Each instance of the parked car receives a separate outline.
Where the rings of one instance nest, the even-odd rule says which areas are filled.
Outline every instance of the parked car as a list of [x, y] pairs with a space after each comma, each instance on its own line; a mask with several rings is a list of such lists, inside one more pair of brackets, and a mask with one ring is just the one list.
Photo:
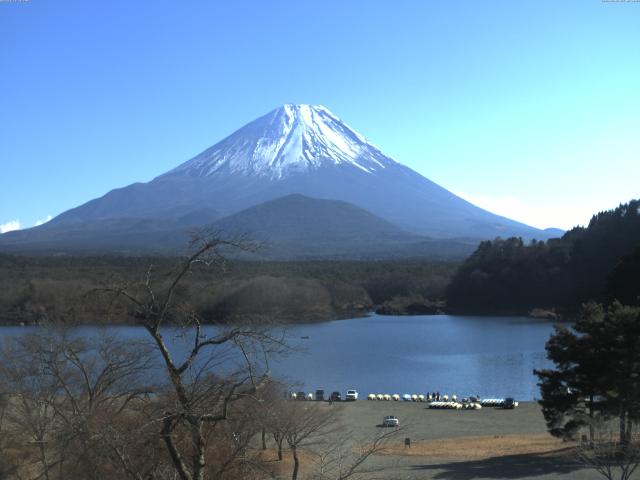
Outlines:
[[305, 392], [301, 391], [296, 393], [296, 399], [300, 401], [302, 401], [306, 400], [306, 396]]
[[395, 427], [399, 425], [399, 421], [397, 417], [389, 415], [384, 417], [382, 424], [385, 427]]
[[513, 398], [512, 397], [508, 397], [504, 399], [503, 408], [506, 409], [513, 409], [518, 406], [518, 402]]
[[348, 401], [354, 401], [358, 399], [358, 392], [355, 390], [347, 390], [345, 397], [345, 400]]
[[324, 399], [324, 390], [320, 389], [319, 389], [317, 390], [316, 391], [316, 401], [323, 401]]
[[336, 391], [333, 391], [330, 397], [331, 402], [332, 401], [341, 401], [341, 396], [340, 392]]

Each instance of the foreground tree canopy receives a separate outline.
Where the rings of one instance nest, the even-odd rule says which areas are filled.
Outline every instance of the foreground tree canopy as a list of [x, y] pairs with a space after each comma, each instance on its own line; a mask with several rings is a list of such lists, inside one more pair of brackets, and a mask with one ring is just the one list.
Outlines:
[[586, 428], [593, 441], [595, 423], [617, 419], [620, 442], [624, 444], [630, 442], [634, 426], [640, 419], [640, 308], [627, 306], [615, 302], [608, 309], [594, 303], [585, 305], [578, 320], [572, 329], [563, 326], [557, 327], [546, 346], [548, 358], [554, 362], [556, 368], [534, 372], [539, 376], [542, 398], [540, 402], [550, 433], [565, 438], [573, 438]]
[[[146, 337], [135, 341], [109, 334], [86, 336], [79, 330], [51, 327], [8, 339], [0, 351], [0, 478], [43, 479], [89, 479], [174, 480], [298, 478], [304, 469], [307, 478], [329, 479], [369, 478], [363, 463], [397, 432], [384, 432], [374, 438], [363, 438], [351, 443], [338, 434], [339, 410], [321, 401], [300, 405], [283, 398], [285, 387], [270, 377], [270, 357], [289, 352], [282, 332], [261, 322], [204, 329], [204, 320], [180, 292], [183, 280], [197, 269], [208, 269], [223, 264], [225, 248], [247, 248], [245, 243], [200, 236], [193, 244], [193, 254], [180, 263], [170, 278], [156, 278], [152, 267], [140, 281], [121, 283], [100, 293], [126, 306], [126, 313], [145, 329]], [[293, 459], [285, 465], [283, 451], [287, 449]], [[360, 450], [352, 449], [353, 444], [365, 446]]]

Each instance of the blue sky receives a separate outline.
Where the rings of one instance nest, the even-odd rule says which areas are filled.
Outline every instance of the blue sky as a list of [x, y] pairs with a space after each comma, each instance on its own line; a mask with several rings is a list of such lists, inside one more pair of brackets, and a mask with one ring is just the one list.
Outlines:
[[320, 2], [282, 1], [184, 2], [0, 0], [0, 228], [28, 227], [116, 188], [138, 181], [147, 181], [188, 159], [250, 121], [285, 103], [323, 104], [391, 156], [452, 191], [492, 211], [539, 227], [584, 225], [591, 214], [640, 196], [640, 3], [592, 0], [562, 1], [324, 1]]

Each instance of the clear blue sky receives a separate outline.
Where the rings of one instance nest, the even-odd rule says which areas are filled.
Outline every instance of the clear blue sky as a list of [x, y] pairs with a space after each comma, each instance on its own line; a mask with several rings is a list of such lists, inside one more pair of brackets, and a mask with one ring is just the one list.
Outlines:
[[18, 222], [25, 228], [123, 185], [148, 180], [188, 159], [246, 123], [285, 103], [323, 104], [391, 156], [447, 188], [491, 210], [540, 227], [584, 224], [594, 212], [640, 196], [640, 3], [592, 0], [478, 1], [232, 1], [105, 1], [1, 0], [0, 11], [0, 225]]

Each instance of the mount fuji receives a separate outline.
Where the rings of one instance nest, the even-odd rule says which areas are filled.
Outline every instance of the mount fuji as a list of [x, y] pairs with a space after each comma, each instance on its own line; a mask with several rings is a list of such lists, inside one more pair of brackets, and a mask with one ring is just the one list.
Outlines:
[[[171, 249], [185, 243], [184, 231], [198, 226], [211, 225], [247, 231], [259, 238], [265, 236], [265, 229], [276, 232], [278, 223], [286, 216], [289, 245], [296, 243], [296, 219], [306, 216], [299, 205], [306, 205], [308, 217], [321, 210], [325, 220], [332, 216], [342, 218], [346, 230], [355, 224], [361, 226], [360, 237], [370, 240], [360, 245], [369, 245], [381, 225], [394, 239], [394, 256], [401, 255], [403, 245], [423, 245], [448, 239], [464, 239], [462, 243], [471, 245], [482, 239], [513, 236], [542, 239], [562, 233], [555, 230], [540, 230], [478, 208], [388, 156], [323, 106], [287, 104], [255, 120], [193, 158], [147, 183], [137, 183], [111, 191], [105, 195], [65, 212], [40, 227], [0, 235], [0, 250], [73, 250], [130, 251]], [[269, 214], [271, 229], [258, 214], [239, 215], [244, 211], [282, 197], [290, 199], [263, 210]], [[299, 221], [300, 239], [306, 241], [312, 256], [315, 244], [322, 238], [309, 238], [307, 222]], [[342, 229], [332, 220], [332, 227], [324, 232], [326, 238]], [[297, 217], [290, 218], [288, 207], [295, 203]], [[383, 242], [375, 248], [379, 253], [388, 246]], [[358, 245], [350, 245], [345, 251], [352, 252]], [[375, 218], [376, 229], [367, 230]], [[340, 252], [339, 241], [330, 242]], [[351, 215], [340, 215], [346, 207]]]

